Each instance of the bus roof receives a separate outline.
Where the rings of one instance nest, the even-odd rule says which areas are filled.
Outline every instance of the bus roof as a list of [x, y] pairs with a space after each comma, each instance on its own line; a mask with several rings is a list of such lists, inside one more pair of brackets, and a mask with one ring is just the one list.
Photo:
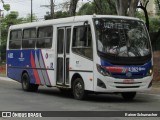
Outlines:
[[58, 24], [69, 23], [73, 22], [84, 21], [91, 20], [93, 18], [109, 18], [124, 19], [136, 20], [140, 20], [140, 19], [132, 17], [123, 16], [109, 15], [84, 15], [82, 16], [78, 16], [63, 18], [48, 20], [37, 22], [27, 23], [15, 25], [10, 26], [10, 29], [14, 29], [27, 28], [40, 26], [44, 26]]

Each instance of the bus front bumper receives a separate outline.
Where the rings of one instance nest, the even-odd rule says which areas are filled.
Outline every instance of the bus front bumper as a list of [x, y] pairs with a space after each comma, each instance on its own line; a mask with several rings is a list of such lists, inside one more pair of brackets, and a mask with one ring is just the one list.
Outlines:
[[95, 87], [94, 91], [97, 92], [137, 92], [150, 90], [151, 88], [153, 76], [147, 76], [149, 77], [145, 77], [140, 79], [117, 79], [110, 77], [105, 77], [97, 78], [95, 85]]

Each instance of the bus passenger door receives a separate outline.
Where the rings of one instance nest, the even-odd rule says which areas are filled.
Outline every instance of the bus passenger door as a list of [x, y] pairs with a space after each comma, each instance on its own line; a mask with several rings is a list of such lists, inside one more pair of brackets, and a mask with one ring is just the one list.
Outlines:
[[69, 60], [70, 56], [70, 44], [71, 32], [71, 28], [69, 27], [60, 27], [62, 28], [58, 28], [57, 31], [57, 75], [56, 73], [57, 78], [56, 76], [57, 81], [57, 85], [60, 85], [65, 86], [69, 85], [69, 62], [70, 58]]

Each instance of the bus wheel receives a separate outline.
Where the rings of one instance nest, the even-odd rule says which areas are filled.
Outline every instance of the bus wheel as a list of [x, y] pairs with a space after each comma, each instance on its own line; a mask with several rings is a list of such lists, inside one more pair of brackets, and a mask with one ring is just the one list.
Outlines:
[[128, 101], [129, 101], [133, 100], [136, 95], [136, 92], [125, 92], [121, 93], [123, 98]]
[[73, 85], [73, 94], [75, 99], [80, 100], [84, 99], [86, 96], [86, 91], [84, 89], [84, 83], [82, 79], [80, 78], [76, 78], [78, 79], [74, 80]]
[[38, 86], [40, 86], [35, 84], [30, 84], [30, 79], [27, 73], [24, 73], [22, 76], [22, 80], [21, 85], [22, 83], [22, 89], [25, 91], [37, 91], [38, 90]]

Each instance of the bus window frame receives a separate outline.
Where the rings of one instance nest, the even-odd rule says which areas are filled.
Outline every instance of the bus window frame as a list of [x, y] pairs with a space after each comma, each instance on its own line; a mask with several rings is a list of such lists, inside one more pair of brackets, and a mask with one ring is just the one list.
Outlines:
[[[21, 29], [11, 29], [9, 33], [9, 40], [8, 45], [9, 43], [8, 48], [10, 50], [17, 50], [22, 49], [22, 44], [23, 30]], [[13, 39], [11, 41], [11, 36], [13, 31], [21, 31], [21, 39], [15, 39], [17, 40]], [[10, 42], [13, 41], [20, 41], [21, 45], [20, 43], [20, 48], [10, 48]]]
[[[36, 49], [37, 35], [37, 28], [36, 27], [32, 27], [30, 28], [24, 28], [23, 30], [22, 43], [22, 49]], [[23, 48], [23, 40], [28, 40], [26, 39], [30, 39], [35, 41], [34, 46], [33, 48]], [[26, 30], [32, 30], [30, 29], [34, 29], [36, 33], [36, 34], [35, 38], [31, 38], [31, 32], [29, 31], [29, 38], [24, 38], [24, 31]]]
[[[53, 34], [54, 36], [53, 30], [54, 32], [54, 28], [53, 25], [48, 25], [46, 26], [39, 26], [38, 25], [37, 30], [36, 34], [37, 32], [37, 37], [35, 47], [37, 49], [50, 49], [54, 46], [52, 44], [53, 42], [53, 36], [54, 38]], [[39, 29], [41, 28], [45, 28], [46, 27], [51, 27], [52, 29], [52, 33], [51, 31], [52, 35], [51, 37], [39, 37]], [[47, 47], [43, 48], [41, 47], [37, 47], [37, 43], [39, 39], [47, 39], [47, 38], [51, 39], [51, 47]]]
[[[90, 27], [91, 35], [91, 47], [88, 47], [84, 46], [86, 47], [82, 46], [76, 47], [73, 45], [75, 41], [74, 40], [74, 29], [80, 27], [86, 27], [83, 25], [77, 25], [73, 26], [73, 27], [72, 30], [73, 28], [72, 33], [72, 38], [71, 36], [72, 40], [72, 41], [70, 45], [71, 45], [71, 49], [72, 53], [76, 54], [77, 55], [87, 59], [93, 61], [93, 52], [94, 54], [93, 47], [93, 37], [92, 33], [93, 35], [92, 31], [91, 24], [86, 25], [89, 27]], [[73, 50], [75, 48], [91, 48], [92, 50], [92, 58], [89, 57], [80, 53], [76, 52]], [[86, 39], [88, 39], [88, 30], [87, 33]]]

